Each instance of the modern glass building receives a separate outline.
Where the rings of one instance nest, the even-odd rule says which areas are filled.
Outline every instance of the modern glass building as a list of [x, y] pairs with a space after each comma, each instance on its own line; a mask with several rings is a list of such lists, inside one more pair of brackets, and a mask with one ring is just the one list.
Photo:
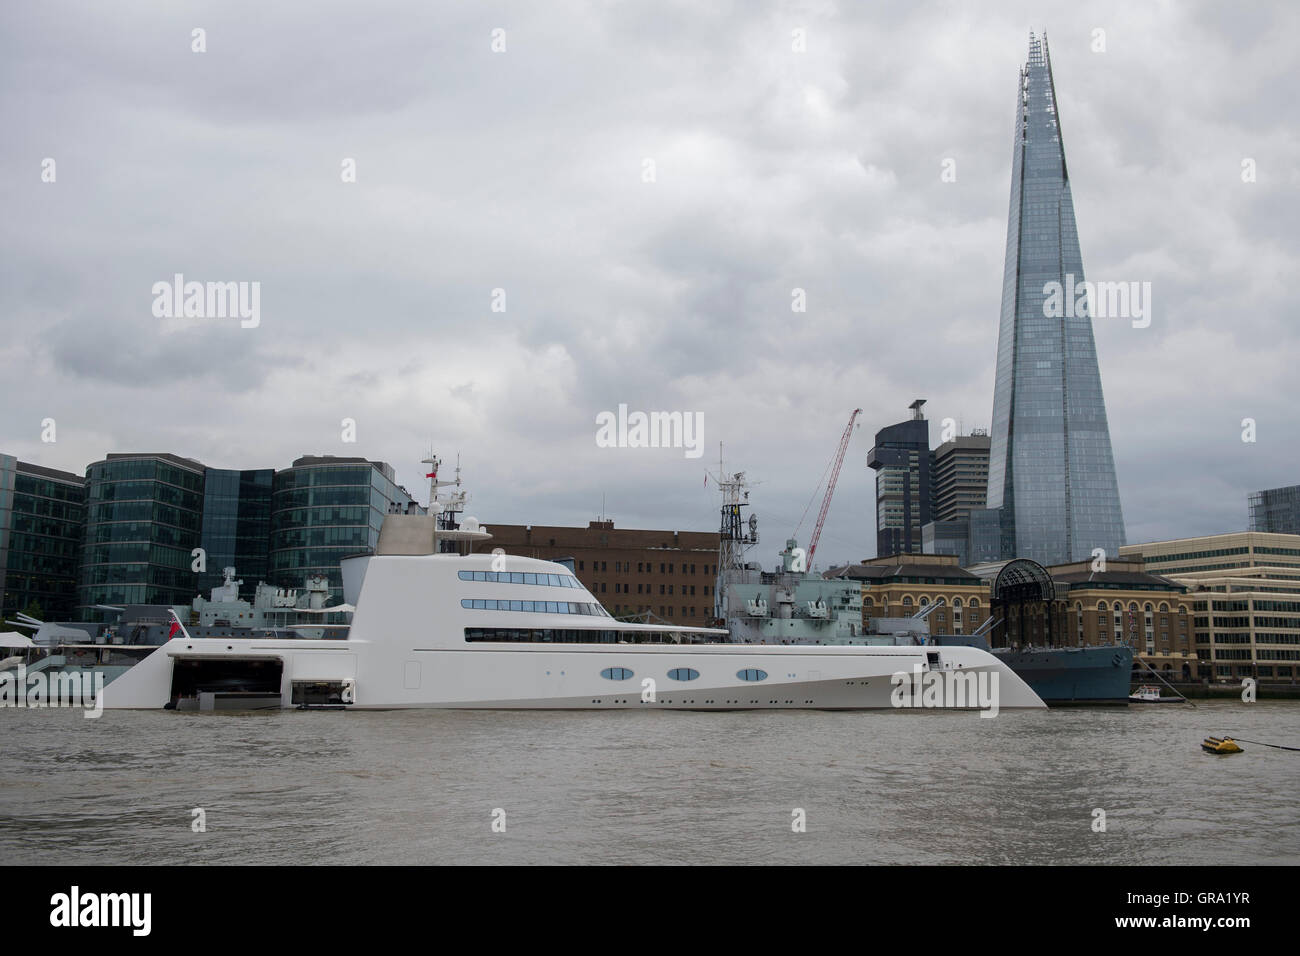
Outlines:
[[988, 487], [988, 508], [1000, 510], [1001, 558], [1026, 557], [1047, 566], [1088, 558], [1097, 547], [1114, 557], [1126, 539], [1089, 308], [1048, 308], [1049, 282], [1073, 289], [1085, 281], [1047, 43], [1031, 35], [1028, 60], [1018, 81], [1010, 203], [995, 386]]
[[8, 455], [0, 455], [0, 621], [33, 607], [31, 613], [43, 620], [74, 620], [77, 601], [77, 572], [85, 513], [86, 481], [80, 476], [19, 461]]
[[82, 620], [113, 620], [115, 614], [93, 610], [96, 604], [119, 606], [127, 604], [188, 605], [197, 594], [193, 549], [201, 546], [205, 468], [200, 463], [170, 454], [109, 454], [106, 459], [87, 468], [85, 542], [79, 569], [78, 592]]
[[1300, 534], [1300, 484], [1260, 491], [1249, 494], [1249, 531], [1288, 534]]
[[877, 432], [867, 463], [876, 473], [876, 498], [877, 556], [882, 557], [897, 554], [923, 553], [922, 527], [931, 521], [931, 460], [928, 423], [921, 410], [926, 400], [917, 398], [910, 407], [913, 413], [912, 419], [889, 426]]
[[307, 575], [320, 574], [329, 578], [332, 603], [342, 602], [342, 580], [339, 562], [343, 557], [375, 549], [384, 516], [389, 513], [424, 513], [407, 491], [397, 483], [391, 465], [362, 458], [342, 458], [330, 456], [309, 456], [296, 459], [291, 467], [275, 473], [271, 512], [269, 581], [281, 587], [301, 587]]
[[205, 472], [200, 546], [205, 550], [205, 570], [197, 575], [197, 593], [206, 594], [223, 581], [222, 568], [235, 567], [238, 579], [244, 582], [240, 589], [240, 597], [251, 601], [259, 581], [269, 581], [269, 542], [274, 469], [234, 470], [207, 468]]

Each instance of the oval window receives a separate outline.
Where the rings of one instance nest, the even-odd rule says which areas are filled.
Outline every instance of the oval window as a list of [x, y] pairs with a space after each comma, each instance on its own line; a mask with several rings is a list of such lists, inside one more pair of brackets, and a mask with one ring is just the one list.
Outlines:
[[691, 668], [676, 668], [668, 671], [667, 675], [670, 679], [678, 681], [688, 681], [697, 679], [700, 676], [698, 671]]
[[633, 677], [633, 671], [627, 668], [619, 667], [610, 667], [601, 671], [601, 676], [606, 679], [615, 680], [626, 680]]
[[747, 681], [760, 681], [765, 680], [769, 675], [761, 669], [751, 668], [737, 672], [737, 677], [742, 680]]

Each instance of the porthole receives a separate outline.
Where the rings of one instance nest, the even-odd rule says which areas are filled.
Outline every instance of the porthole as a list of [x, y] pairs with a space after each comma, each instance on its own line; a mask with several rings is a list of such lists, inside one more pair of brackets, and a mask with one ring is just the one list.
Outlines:
[[667, 675], [670, 679], [678, 681], [688, 681], [697, 679], [700, 675], [697, 670], [690, 668], [675, 668], [668, 671]]
[[766, 672], [760, 669], [754, 668], [749, 668], [737, 672], [737, 676], [740, 680], [753, 682], [765, 680], [768, 676]]
[[613, 680], [626, 680], [633, 677], [633, 671], [627, 668], [619, 667], [611, 667], [603, 670], [600, 673], [603, 678]]

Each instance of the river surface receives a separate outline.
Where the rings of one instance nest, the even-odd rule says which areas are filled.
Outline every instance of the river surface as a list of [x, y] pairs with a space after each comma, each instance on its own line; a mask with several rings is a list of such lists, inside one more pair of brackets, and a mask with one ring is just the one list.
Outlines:
[[[1197, 704], [1007, 712], [988, 720], [972, 712], [550, 712], [430, 711], [213, 714], [120, 711], [85, 720], [79, 711], [0, 710], [0, 859], [9, 864], [729, 863], [1018, 864], [1300, 864], [1300, 754], [1247, 744], [1243, 754], [1223, 758], [1201, 753], [1200, 740], [1215, 733], [1300, 747], [1300, 702], [1205, 701]], [[202, 809], [205, 832], [194, 832], [195, 809]], [[1105, 833], [1096, 831], [1097, 810], [1105, 810]]]

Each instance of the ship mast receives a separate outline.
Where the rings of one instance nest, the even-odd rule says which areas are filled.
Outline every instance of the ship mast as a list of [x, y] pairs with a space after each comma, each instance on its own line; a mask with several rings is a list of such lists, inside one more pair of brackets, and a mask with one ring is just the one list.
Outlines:
[[[441, 459], [435, 456], [431, 449], [428, 457], [421, 461], [430, 467], [425, 476], [430, 479], [429, 502], [428, 510], [430, 514], [435, 516], [435, 526], [438, 531], [455, 531], [459, 527], [457, 517], [465, 510], [466, 494], [462, 490], [461, 467], [458, 454], [454, 479], [439, 479], [438, 475], [442, 464]], [[452, 486], [456, 488], [454, 492], [444, 495], [438, 495], [438, 488]]]
[[757, 517], [751, 514], [747, 523], [743, 520], [742, 509], [750, 506], [748, 501], [749, 493], [744, 471], [728, 475], [724, 467], [721, 442], [719, 445], [719, 467], [714, 479], [721, 491], [722, 501], [718, 559], [714, 607], [715, 619], [725, 621], [727, 613], [727, 574], [743, 570], [745, 553], [758, 542]]

